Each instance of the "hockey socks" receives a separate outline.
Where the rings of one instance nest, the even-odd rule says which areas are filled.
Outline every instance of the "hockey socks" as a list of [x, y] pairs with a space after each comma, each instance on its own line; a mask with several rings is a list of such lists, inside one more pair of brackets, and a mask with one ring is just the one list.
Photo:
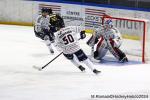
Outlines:
[[83, 61], [84, 65], [85, 63], [87, 67], [88, 65], [89, 69], [90, 69], [94, 72], [92, 73], [98, 74], [101, 72], [92, 67], [94, 66], [90, 60], [88, 59], [87, 59]]
[[54, 51], [51, 45], [51, 41], [49, 40], [45, 40], [45, 43], [49, 49], [51, 54], [54, 54]]
[[76, 57], [74, 55], [73, 60], [71, 60], [72, 63], [82, 71], [85, 71], [85, 68], [81, 65], [80, 64], [80, 63]]

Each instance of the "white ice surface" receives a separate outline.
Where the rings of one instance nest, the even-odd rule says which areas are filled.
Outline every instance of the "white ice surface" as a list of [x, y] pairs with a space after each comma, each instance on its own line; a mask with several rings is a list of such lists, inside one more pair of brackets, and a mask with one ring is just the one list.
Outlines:
[[[123, 64], [118, 63], [113, 61], [105, 61], [101, 64], [95, 63], [96, 68], [103, 72], [99, 75], [94, 75], [85, 65], [86, 69], [87, 69], [85, 73], [80, 72], [72, 63], [65, 59], [62, 55], [42, 71], [38, 71], [32, 68], [33, 65], [41, 66], [45, 64], [58, 54], [58, 52], [54, 55], [50, 55], [48, 49], [42, 41], [34, 36], [33, 27], [17, 26], [0, 25], [0, 100], [111, 100], [109, 99], [92, 99], [91, 96], [93, 94], [97, 95], [122, 94], [150, 94], [150, 64], [142, 64], [137, 61], [129, 61], [129, 63]], [[81, 44], [84, 50], [88, 51], [88, 47], [85, 46], [83, 41]], [[140, 100], [150, 100], [148, 99], [137, 99]], [[119, 100], [117, 99], [112, 99], [115, 100]], [[123, 99], [118, 99], [121, 100], [125, 100]]]

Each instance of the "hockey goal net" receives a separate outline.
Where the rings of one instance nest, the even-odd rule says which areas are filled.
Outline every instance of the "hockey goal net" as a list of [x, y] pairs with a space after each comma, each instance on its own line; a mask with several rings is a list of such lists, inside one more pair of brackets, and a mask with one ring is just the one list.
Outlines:
[[120, 33], [121, 33], [123, 38], [123, 42], [121, 48], [127, 55], [129, 60], [138, 61], [142, 61], [144, 63], [149, 63], [150, 59], [150, 24], [149, 20], [133, 18], [127, 18], [119, 17], [121, 18], [116, 17], [104, 16], [102, 21], [104, 22], [105, 20], [110, 19], [113, 21], [113, 25], [117, 28], [119, 29]]

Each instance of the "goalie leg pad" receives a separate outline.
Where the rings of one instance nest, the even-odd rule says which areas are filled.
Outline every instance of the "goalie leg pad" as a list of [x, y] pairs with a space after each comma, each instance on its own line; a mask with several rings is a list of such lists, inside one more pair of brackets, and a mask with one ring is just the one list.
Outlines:
[[96, 50], [94, 53], [94, 58], [97, 59], [102, 59], [106, 54], [108, 50], [107, 48], [107, 44], [105, 40], [103, 39], [105, 38], [101, 38], [97, 45]]
[[[126, 57], [125, 53], [120, 50], [119, 47], [115, 47], [115, 41], [112, 40], [114, 39], [109, 39], [108, 46], [109, 51], [121, 62], [124, 62], [125, 60], [128, 61], [127, 57]], [[124, 60], [123, 61], [123, 59], [124, 59]]]
[[94, 58], [97, 58], [98, 56], [98, 51], [96, 51], [98, 50], [94, 51]]
[[117, 53], [119, 57], [119, 61], [122, 62], [128, 62], [128, 60], [124, 52], [123, 52], [118, 48], [115, 47], [114, 49]]

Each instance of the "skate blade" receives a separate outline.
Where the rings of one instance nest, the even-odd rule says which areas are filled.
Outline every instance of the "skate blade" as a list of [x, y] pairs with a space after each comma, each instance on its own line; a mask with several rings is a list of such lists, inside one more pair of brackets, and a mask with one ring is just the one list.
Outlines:
[[34, 65], [32, 66], [35, 70], [36, 69], [40, 71], [42, 70], [42, 68]]

